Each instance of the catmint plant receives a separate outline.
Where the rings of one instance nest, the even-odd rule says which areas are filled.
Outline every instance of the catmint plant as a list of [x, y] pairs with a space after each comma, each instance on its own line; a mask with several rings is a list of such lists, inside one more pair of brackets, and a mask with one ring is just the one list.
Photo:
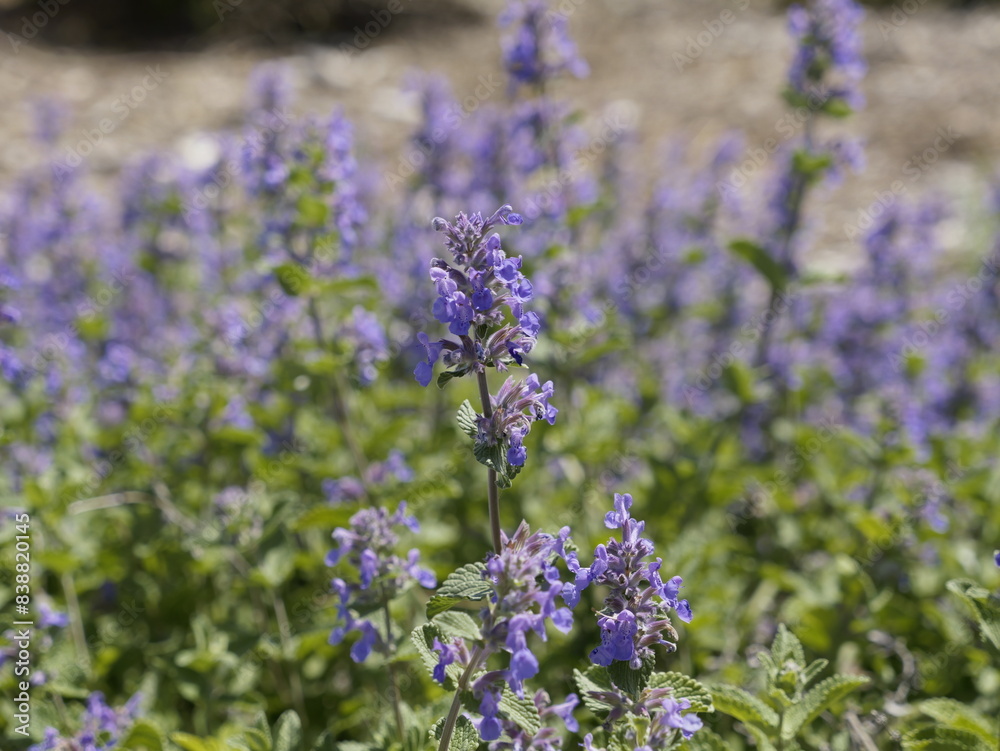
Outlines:
[[64, 735], [54, 728], [46, 728], [43, 741], [30, 747], [28, 751], [111, 751], [118, 747], [127, 731], [139, 715], [141, 695], [135, 694], [122, 708], [114, 709], [106, 703], [104, 695], [100, 692], [93, 692], [87, 699], [85, 709], [81, 719], [81, 729], [74, 735]]
[[446, 324], [452, 336], [433, 341], [423, 331], [417, 336], [426, 351], [426, 359], [417, 365], [413, 376], [425, 387], [432, 381], [434, 365], [441, 359], [446, 368], [436, 381], [441, 387], [453, 378], [476, 374], [482, 411], [478, 414], [468, 401], [463, 404], [458, 417], [463, 430], [474, 439], [474, 454], [488, 469], [488, 501], [494, 552], [499, 553], [502, 545], [499, 517], [499, 487], [508, 487], [527, 457], [523, 442], [532, 422], [543, 419], [553, 424], [557, 411], [549, 402], [555, 388], [550, 381], [543, 384], [533, 375], [521, 383], [509, 377], [495, 396], [490, 393], [487, 377], [489, 367], [501, 372], [524, 364], [524, 356], [532, 350], [541, 325], [539, 316], [526, 308], [534, 293], [531, 283], [521, 272], [522, 258], [507, 256], [498, 233], [489, 233], [497, 225], [520, 225], [523, 219], [506, 204], [486, 218], [479, 213], [457, 215], [453, 223], [439, 217], [432, 221], [433, 228], [445, 235], [445, 244], [452, 256], [450, 261], [438, 258], [431, 260], [430, 276], [438, 293], [432, 311], [439, 323]]

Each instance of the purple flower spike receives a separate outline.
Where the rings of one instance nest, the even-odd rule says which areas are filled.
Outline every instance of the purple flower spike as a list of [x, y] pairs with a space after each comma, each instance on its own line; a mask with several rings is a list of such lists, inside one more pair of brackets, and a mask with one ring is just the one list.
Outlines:
[[598, 618], [602, 642], [591, 653], [591, 660], [596, 664], [607, 666], [616, 661], [628, 661], [633, 668], [640, 667], [644, 658], [652, 655], [651, 647], [658, 644], [674, 652], [678, 636], [670, 621], [669, 611], [673, 610], [682, 621], [689, 622], [693, 615], [687, 600], [677, 600], [683, 581], [678, 575], [663, 583], [660, 575], [661, 559], [646, 561], [654, 552], [652, 542], [640, 536], [644, 529], [644, 523], [631, 517], [632, 497], [627, 494], [614, 494], [614, 509], [606, 514], [605, 523], [608, 529], [621, 529], [621, 541], [613, 539], [596, 547], [590, 567], [581, 567], [574, 557], [567, 564], [576, 577], [573, 585], [564, 585], [564, 590], [572, 601], [578, 600], [581, 592], [592, 583], [604, 585], [610, 589]]

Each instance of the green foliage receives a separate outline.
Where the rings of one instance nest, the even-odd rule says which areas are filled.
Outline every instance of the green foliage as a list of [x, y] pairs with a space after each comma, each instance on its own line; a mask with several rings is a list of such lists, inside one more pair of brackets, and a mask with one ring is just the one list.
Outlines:
[[508, 446], [502, 443], [490, 443], [480, 438], [476, 421], [477, 414], [470, 401], [464, 400], [459, 409], [457, 419], [462, 430], [470, 437], [474, 439], [473, 453], [476, 460], [496, 472], [498, 487], [502, 489], [510, 488], [514, 479], [520, 472], [522, 467], [510, 463], [507, 458], [507, 450]]
[[867, 678], [859, 676], [834, 675], [807, 689], [810, 684], [828, 663], [824, 659], [807, 665], [802, 644], [793, 633], [781, 624], [769, 651], [758, 655], [766, 681], [758, 697], [734, 686], [718, 685], [710, 687], [713, 702], [716, 709], [737, 719], [758, 743], [767, 747], [788, 748], [788, 742], [794, 742], [821, 713], [831, 708], [841, 699], [869, 682]]
[[429, 601], [426, 608], [427, 617], [432, 618], [464, 602], [479, 602], [491, 592], [491, 584], [484, 580], [485, 565], [481, 563], [474, 563], [464, 565], [449, 575], [438, 589], [436, 593]]
[[993, 645], [996, 649], [1000, 650], [1000, 598], [974, 582], [967, 580], [952, 580], [947, 583], [948, 590], [957, 595], [971, 610], [984, 640]]

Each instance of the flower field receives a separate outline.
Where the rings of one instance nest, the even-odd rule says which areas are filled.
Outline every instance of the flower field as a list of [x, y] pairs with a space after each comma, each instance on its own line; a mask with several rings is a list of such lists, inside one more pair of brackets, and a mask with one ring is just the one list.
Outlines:
[[[934, 186], [931, 165], [956, 141], [946, 127], [839, 233], [846, 251], [832, 264], [821, 208], [846, 175], [864, 171], [871, 148], [855, 124], [866, 103], [865, 11], [852, 0], [818, 0], [786, 9], [793, 52], [774, 88], [775, 137], [759, 141], [733, 127], [708, 149], [674, 137], [663, 161], [650, 158], [628, 107], [611, 99], [598, 114], [573, 109], [559, 91], [591, 73], [570, 32], [577, 2], [509, 0], [494, 29], [502, 93], [457, 95], [442, 76], [410, 75], [421, 113], [401, 158], [378, 161], [343, 110], [294, 115], [287, 71], [275, 63], [253, 71], [241, 124], [204, 135], [196, 163], [168, 146], [140, 156], [112, 175], [91, 175], [82, 140], [67, 152], [66, 109], [53, 98], [35, 102], [38, 164], [23, 167], [0, 187], [0, 741], [2, 751], [474, 751], [480, 749], [987, 751], [1000, 748], [1000, 222], [998, 165], [981, 165], [991, 187], [972, 204]], [[722, 16], [705, 25], [710, 43], [732, 23]]]

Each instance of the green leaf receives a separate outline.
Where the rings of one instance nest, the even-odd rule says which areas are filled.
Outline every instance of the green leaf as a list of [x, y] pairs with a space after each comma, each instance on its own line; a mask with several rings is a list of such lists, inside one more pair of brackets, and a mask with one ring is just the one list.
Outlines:
[[749, 726], [753, 725], [764, 729], [776, 729], [778, 722], [777, 713], [757, 698], [740, 688], [726, 685], [709, 686], [713, 706], [718, 711], [731, 716]]
[[121, 751], [162, 751], [165, 740], [161, 731], [149, 721], [140, 719], [130, 728], [121, 743]]
[[294, 710], [286, 710], [279, 718], [275, 727], [273, 751], [299, 751], [301, 744], [302, 727], [300, 718]]
[[[316, 740], [312, 747], [312, 751], [338, 751], [338, 745], [329, 731], [324, 731]], [[343, 751], [343, 744], [340, 744], [340, 749]]]
[[752, 241], [745, 239], [739, 239], [731, 242], [728, 247], [733, 253], [747, 261], [769, 281], [773, 290], [782, 290], [788, 285], [788, 276], [786, 272], [769, 254], [764, 248]]
[[[433, 642], [436, 637], [443, 642], [447, 638], [434, 622], [421, 625], [411, 632], [411, 639], [429, 674], [433, 674], [434, 669], [438, 663], [439, 655], [433, 648]], [[443, 685], [446, 690], [455, 691], [459, 679], [463, 671], [461, 667], [455, 664], [445, 666], [445, 680]]]
[[816, 660], [807, 667], [802, 673], [802, 686], [806, 685], [812, 681], [829, 663], [829, 660], [820, 658]]
[[288, 262], [277, 266], [272, 269], [279, 284], [287, 295], [292, 296], [299, 296], [308, 290], [311, 281], [311, 277], [307, 269], [299, 264], [292, 262]]
[[675, 699], [686, 699], [690, 702], [692, 710], [698, 712], [714, 712], [712, 696], [708, 688], [696, 680], [686, 675], [672, 671], [654, 673], [649, 677], [649, 688], [672, 688], [671, 697]]
[[329, 212], [329, 208], [326, 203], [312, 195], [307, 194], [300, 197], [298, 204], [298, 219], [300, 224], [305, 227], [317, 229], [325, 226]]
[[789, 709], [785, 717], [782, 734], [785, 739], [795, 738], [799, 731], [837, 701], [858, 688], [868, 683], [868, 678], [861, 676], [834, 675], [826, 679], [805, 694], [801, 700]]
[[[449, 751], [477, 751], [480, 744], [480, 736], [471, 721], [463, 715], [459, 715], [448, 747]], [[443, 717], [432, 728], [430, 732], [431, 738], [435, 741], [440, 741], [444, 723]]]
[[499, 709], [501, 713], [530, 735], [535, 735], [541, 728], [541, 717], [533, 701], [529, 698], [519, 699], [507, 689], [502, 693], [499, 705]]
[[477, 421], [479, 416], [469, 400], [464, 400], [460, 406], [457, 415], [457, 420], [462, 431], [471, 438], [475, 438], [478, 432]]
[[907, 734], [903, 737], [902, 746], [907, 751], [992, 751], [992, 744], [986, 744], [974, 733], [965, 730], [936, 726], [928, 726]]
[[181, 732], [175, 732], [170, 735], [171, 741], [185, 751], [212, 751], [212, 747], [207, 741], [192, 735]]
[[801, 642], [784, 624], [780, 624], [770, 651], [772, 658], [779, 669], [783, 667], [786, 662], [790, 660], [800, 666], [805, 666], [805, 656]]
[[994, 723], [984, 714], [956, 700], [948, 698], [937, 698], [922, 702], [918, 705], [918, 709], [938, 722], [956, 729], [966, 730], [974, 733], [987, 743], [991, 743], [997, 740], [994, 733]]
[[691, 751], [729, 751], [729, 747], [723, 738], [708, 728], [702, 728], [695, 733], [693, 737], [685, 742], [680, 748]]
[[628, 662], [615, 660], [608, 668], [609, 675], [616, 686], [628, 695], [633, 696], [637, 695], [647, 684], [656, 660], [650, 654], [649, 659], [644, 660], [640, 670], [632, 669]]
[[497, 476], [497, 484], [500, 489], [511, 488], [513, 479], [521, 472], [522, 466], [512, 465], [507, 459], [507, 452], [505, 444], [489, 444], [484, 441], [475, 441], [473, 451], [475, 458], [482, 464], [494, 470]]
[[959, 596], [972, 610], [975, 618], [980, 628], [983, 638], [993, 644], [995, 648], [1000, 649], [1000, 599], [981, 586], [969, 580], [952, 580], [947, 583], [948, 590]]
[[587, 708], [595, 714], [609, 712], [611, 705], [594, 696], [594, 692], [615, 692], [615, 688], [607, 669], [600, 666], [592, 666], [584, 672], [574, 669], [574, 679], [582, 701]]
[[477, 622], [467, 614], [462, 612], [448, 612], [437, 615], [432, 621], [442, 635], [450, 639], [459, 638], [469, 641], [474, 641], [481, 638], [480, 628]]
[[440, 373], [436, 381], [436, 384], [439, 389], [443, 389], [452, 379], [462, 377], [468, 373], [468, 368], [451, 371], [444, 371]]
[[450, 574], [427, 603], [426, 612], [428, 618], [433, 618], [465, 601], [479, 601], [488, 596], [492, 590], [492, 585], [482, 577], [486, 566], [479, 562], [465, 565]]

